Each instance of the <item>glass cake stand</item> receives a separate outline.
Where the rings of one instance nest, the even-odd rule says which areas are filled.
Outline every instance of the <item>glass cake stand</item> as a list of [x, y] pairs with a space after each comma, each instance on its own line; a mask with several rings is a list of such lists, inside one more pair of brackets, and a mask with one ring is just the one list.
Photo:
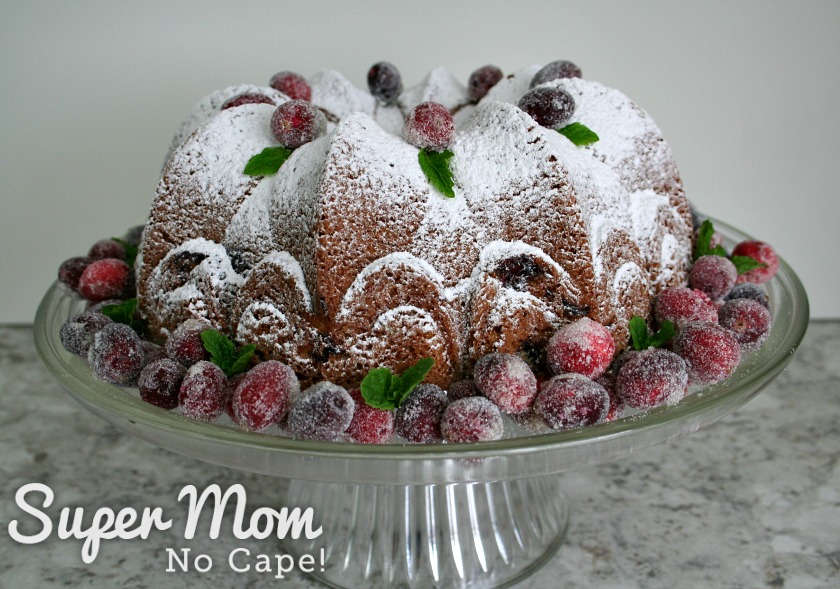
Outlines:
[[[35, 343], [42, 360], [67, 392], [81, 405], [119, 429], [148, 442], [197, 459], [237, 469], [290, 479], [288, 496], [278, 498], [278, 506], [312, 507], [324, 532], [317, 540], [296, 540], [283, 547], [291, 554], [318, 554], [324, 548], [325, 568], [311, 575], [327, 585], [340, 588], [485, 588], [510, 586], [532, 573], [552, 556], [566, 537], [570, 507], [562, 494], [560, 473], [583, 466], [621, 459], [638, 450], [690, 434], [734, 411], [759, 393], [787, 364], [805, 334], [809, 315], [807, 296], [794, 271], [782, 260], [777, 275], [765, 286], [771, 301], [772, 331], [761, 349], [747, 357], [730, 379], [690, 394], [679, 404], [585, 428], [471, 444], [409, 445], [372, 445], [294, 440], [280, 435], [249, 433], [231, 425], [198, 422], [142, 402], [133, 392], [94, 379], [85, 361], [64, 351], [58, 336], [61, 323], [84, 307], [84, 302], [57, 283], [49, 289], [39, 307], [35, 323]], [[714, 221], [728, 248], [749, 237], [722, 222]]]

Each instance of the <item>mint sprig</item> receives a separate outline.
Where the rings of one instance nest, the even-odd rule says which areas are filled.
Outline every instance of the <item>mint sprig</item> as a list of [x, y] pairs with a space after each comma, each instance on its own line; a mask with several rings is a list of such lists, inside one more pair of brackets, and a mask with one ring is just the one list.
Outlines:
[[695, 261], [701, 257], [707, 255], [715, 255], [725, 257], [730, 259], [734, 265], [738, 274], [738, 276], [755, 269], [766, 267], [767, 265], [749, 256], [730, 256], [724, 248], [719, 244], [712, 248], [711, 245], [711, 240], [715, 232], [714, 226], [709, 219], [703, 221], [698, 231], [697, 239], [695, 244], [694, 259]]
[[596, 142], [599, 140], [599, 136], [593, 131], [583, 124], [578, 122], [574, 122], [559, 129], [558, 132], [568, 138], [575, 146], [585, 146]]
[[294, 150], [281, 146], [266, 147], [262, 152], [251, 157], [243, 171], [244, 175], [258, 176], [275, 174], [291, 154]]
[[211, 328], [201, 332], [201, 337], [204, 347], [211, 355], [210, 361], [220, 367], [226, 376], [230, 377], [234, 375], [245, 371], [256, 348], [255, 344], [248, 344], [241, 347], [237, 350], [235, 344], [226, 336], [217, 330]]
[[145, 333], [145, 323], [136, 315], [136, 308], [138, 302], [136, 298], [131, 298], [117, 304], [104, 305], [101, 309], [101, 313], [110, 318], [113, 322], [118, 323], [126, 324], [139, 334]]
[[395, 409], [400, 406], [405, 399], [416, 386], [421, 383], [434, 364], [434, 360], [430, 358], [423, 358], [408, 368], [400, 375], [393, 374], [388, 368], [381, 367], [370, 370], [361, 383], [360, 388], [361, 394], [367, 404], [372, 407], [387, 410]]
[[112, 237], [111, 240], [114, 241], [123, 247], [126, 253], [125, 262], [129, 267], [129, 268], [133, 268], [139, 251], [138, 247], [120, 238]]
[[418, 154], [418, 160], [421, 168], [430, 183], [445, 196], [449, 198], [455, 198], [453, 175], [449, 166], [449, 162], [454, 155], [451, 151], [447, 150], [440, 152], [432, 151], [428, 149], [421, 149]]
[[656, 348], [663, 347], [675, 335], [675, 325], [669, 320], [664, 321], [657, 332], [651, 333], [644, 318], [634, 314], [629, 323], [629, 327], [631, 343], [634, 350], [639, 351], [652, 347]]
[[735, 266], [738, 273], [740, 275], [755, 269], [766, 267], [767, 265], [749, 256], [731, 256], [731, 260]]

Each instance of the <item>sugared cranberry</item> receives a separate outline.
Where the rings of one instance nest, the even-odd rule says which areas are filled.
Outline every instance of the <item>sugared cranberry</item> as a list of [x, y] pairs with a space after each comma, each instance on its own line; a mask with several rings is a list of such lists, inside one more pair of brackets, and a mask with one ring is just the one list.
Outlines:
[[450, 402], [461, 399], [481, 395], [481, 393], [472, 379], [465, 379], [456, 382], [451, 385], [447, 391]]
[[538, 85], [554, 80], [574, 77], [579, 78], [583, 76], [580, 68], [572, 62], [565, 60], [558, 60], [550, 63], [541, 68], [534, 76], [531, 81], [530, 85], [531, 89]]
[[179, 405], [186, 416], [203, 421], [213, 421], [219, 417], [226, 406], [227, 378], [220, 367], [210, 361], [200, 361], [190, 366], [184, 377], [179, 390]]
[[82, 274], [87, 267], [93, 260], [87, 257], [73, 257], [64, 261], [60, 266], [58, 272], [58, 280], [73, 290], [78, 290], [79, 280]]
[[769, 301], [767, 293], [762, 288], [755, 284], [747, 282], [745, 283], [738, 283], [733, 288], [726, 296], [723, 300], [727, 301], [739, 299], [750, 299], [759, 303], [765, 307], [769, 307]]
[[59, 331], [60, 340], [64, 348], [69, 352], [79, 356], [86, 357], [96, 332], [113, 321], [101, 313], [96, 312], [86, 311], [86, 312], [72, 316], [61, 327]]
[[747, 347], [758, 347], [765, 341], [769, 334], [771, 326], [771, 316], [769, 310], [759, 302], [751, 299], [742, 298], [729, 301], [722, 306], [719, 312], [719, 321], [721, 326], [731, 331], [740, 345]]
[[165, 358], [167, 358], [166, 352], [164, 346], [157, 345], [153, 342], [144, 339], [142, 342], [143, 343], [144, 359], [144, 367], [152, 362]]
[[674, 342], [674, 351], [686, 361], [691, 378], [700, 382], [711, 383], [719, 382], [732, 374], [739, 364], [741, 356], [739, 344], [730, 331], [716, 324], [705, 322], [694, 322], [684, 326], [677, 335]]
[[394, 412], [372, 407], [366, 403], [361, 393], [357, 388], [348, 392], [355, 402], [355, 410], [351, 421], [346, 431], [347, 436], [353, 441], [358, 443], [373, 444], [387, 443], [392, 439], [395, 429], [395, 421]]
[[138, 380], [138, 385], [141, 399], [158, 407], [168, 410], [176, 408], [179, 403], [179, 396], [181, 385], [187, 371], [182, 365], [168, 358], [162, 358], [149, 363], [141, 370]]
[[712, 300], [720, 299], [728, 293], [735, 284], [738, 276], [735, 265], [727, 258], [715, 255], [708, 255], [699, 257], [694, 263], [689, 274], [689, 284], [692, 288], [702, 291]]
[[537, 394], [537, 383], [536, 378], [527, 363], [518, 356], [510, 354], [492, 353], [480, 358], [474, 368], [474, 382], [482, 394], [498, 405], [503, 412], [511, 414], [517, 414], [527, 411], [532, 405]]
[[587, 317], [583, 317], [572, 323], [564, 325], [552, 336], [547, 345], [546, 352], [546, 357], [549, 367], [554, 374], [575, 373], [581, 374], [591, 379], [595, 379], [603, 374], [612, 361], [615, 354], [615, 343], [609, 331], [601, 324]]
[[541, 389], [534, 403], [534, 412], [540, 417], [553, 429], [565, 429], [591, 425], [606, 419], [609, 411], [609, 394], [600, 384], [580, 374], [564, 374], [552, 377]]
[[436, 102], [425, 102], [416, 106], [411, 110], [406, 118], [403, 129], [403, 136], [409, 143], [422, 149], [429, 149], [433, 151], [442, 151], [446, 149], [451, 141], [455, 131], [455, 125], [452, 115], [446, 107]]
[[686, 395], [688, 387], [688, 375], [686, 362], [679, 356], [669, 350], [650, 348], [635, 353], [627, 359], [618, 373], [616, 381], [616, 394], [631, 407], [639, 409], [647, 409], [664, 404], [676, 404]]
[[705, 321], [717, 324], [717, 309], [713, 301], [702, 291], [685, 287], [672, 287], [661, 291], [655, 300], [655, 317], [660, 324], [667, 320], [673, 322], [678, 329], [691, 321]]
[[125, 294], [129, 287], [131, 275], [130, 269], [124, 261], [112, 258], [92, 261], [83, 271], [79, 279], [78, 290], [81, 295], [90, 301], [96, 302], [112, 298], [118, 298]]
[[288, 366], [276, 360], [268, 360], [253, 367], [241, 380], [235, 390], [231, 402], [234, 421], [244, 428], [253, 431], [262, 431], [280, 421], [288, 411], [292, 398], [299, 393], [299, 382], [293, 370]]
[[291, 100], [280, 105], [273, 114], [271, 121], [271, 129], [274, 136], [282, 146], [291, 149], [295, 149], [318, 138], [326, 132], [327, 122], [323, 113], [309, 102], [304, 100]]
[[443, 412], [440, 428], [444, 441], [455, 443], [467, 443], [502, 439], [504, 432], [504, 424], [498, 406], [485, 397], [468, 397], [450, 403]]
[[257, 93], [244, 93], [233, 96], [222, 103], [220, 110], [225, 110], [248, 104], [267, 104], [271, 105], [275, 104], [273, 100], [263, 94]]
[[517, 106], [531, 116], [541, 126], [552, 128], [559, 126], [569, 120], [575, 109], [575, 103], [572, 95], [562, 89], [554, 87], [540, 87], [530, 90], [521, 97]]
[[88, 253], [88, 257], [94, 260], [109, 258], [113, 258], [123, 260], [126, 258], [126, 252], [124, 246], [112, 239], [102, 239], [93, 244]]
[[472, 72], [468, 80], [467, 88], [469, 97], [473, 102], [477, 102], [485, 96], [491, 88], [497, 84], [503, 77], [503, 73], [500, 68], [492, 65], [485, 65]]
[[748, 282], [760, 284], [768, 281], [774, 276], [778, 269], [779, 262], [778, 257], [773, 247], [769, 244], [765, 242], [756, 240], [747, 240], [736, 245], [732, 252], [732, 256], [747, 256], [752, 258], [763, 264], [765, 267], [756, 268], [738, 276], [738, 282], [743, 283]]
[[212, 327], [208, 322], [198, 319], [188, 319], [182, 323], [171, 333], [164, 346], [166, 355], [186, 367], [190, 366], [201, 360], [210, 360], [210, 355], [204, 346], [200, 333]]
[[402, 86], [401, 75], [395, 66], [388, 62], [383, 61], [375, 64], [370, 68], [367, 74], [367, 82], [370, 93], [382, 103], [386, 105], [394, 104], [402, 91]]
[[606, 373], [594, 380], [599, 384], [607, 391], [610, 403], [608, 413], [604, 421], [612, 421], [623, 416], [625, 409], [625, 402], [618, 394], [616, 388], [616, 383], [617, 377], [611, 373]]
[[128, 326], [120, 323], [109, 323], [95, 333], [92, 343], [88, 351], [88, 362], [95, 377], [106, 382], [122, 386], [133, 384], [136, 380], [142, 368], [144, 358], [141, 338]]
[[355, 408], [355, 402], [344, 388], [327, 381], [322, 381], [311, 387], [302, 393], [295, 399], [289, 412], [288, 427], [290, 432], [295, 438], [317, 440], [338, 440], [346, 431], [351, 421]]
[[448, 398], [445, 391], [433, 384], [421, 384], [414, 389], [397, 409], [395, 423], [397, 433], [409, 441], [417, 443], [425, 443], [438, 442], [442, 440], [442, 435], [440, 429], [440, 422], [444, 411], [448, 403]]
[[311, 101], [311, 87], [304, 77], [296, 73], [289, 71], [283, 71], [273, 75], [268, 85], [281, 92], [293, 100], [297, 99], [307, 101]]

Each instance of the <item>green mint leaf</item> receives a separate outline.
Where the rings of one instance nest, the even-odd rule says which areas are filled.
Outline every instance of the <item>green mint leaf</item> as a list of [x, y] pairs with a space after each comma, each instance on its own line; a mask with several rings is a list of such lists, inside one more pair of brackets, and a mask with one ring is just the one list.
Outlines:
[[575, 122], [558, 129], [558, 132], [568, 138], [575, 146], [585, 146], [598, 141], [599, 137], [596, 133], [583, 124], [578, 122]]
[[254, 344], [247, 344], [237, 350], [235, 344], [226, 336], [217, 330], [212, 328], [202, 331], [201, 336], [204, 347], [211, 355], [210, 361], [219, 366], [228, 377], [245, 371], [252, 356], [257, 348]]
[[371, 407], [388, 410], [396, 408], [391, 389], [392, 383], [394, 376], [388, 368], [377, 368], [369, 371], [360, 384], [360, 391], [367, 404]]
[[237, 351], [237, 356], [226, 375], [229, 377], [246, 371], [248, 364], [256, 349], [256, 344], [246, 344]]
[[425, 377], [434, 365], [434, 360], [428, 357], [422, 359], [404, 371], [399, 377], [398, 383], [399, 387], [396, 400], [396, 406], [399, 407], [412, 390], [423, 381]]
[[628, 325], [629, 329], [632, 348], [637, 351], [640, 351], [648, 347], [648, 333], [647, 324], [644, 318], [635, 314], [630, 320]]
[[703, 221], [699, 230], [695, 246], [694, 257], [695, 261], [701, 257], [707, 255], [715, 255], [723, 257], [728, 257], [728, 252], [720, 245], [716, 245], [713, 249], [711, 246], [711, 241], [714, 235], [715, 231], [714, 227], [711, 221], [707, 219]]
[[266, 148], [258, 154], [251, 157], [242, 172], [246, 175], [257, 176], [275, 174], [291, 154], [293, 150], [282, 146], [275, 146]]
[[731, 259], [739, 275], [743, 274], [752, 270], [765, 267], [767, 265], [749, 256], [732, 256]]
[[442, 152], [437, 152], [426, 149], [421, 149], [418, 155], [418, 159], [420, 166], [430, 183], [445, 196], [451, 198], [455, 198], [454, 187], [454, 182], [451, 170], [449, 166], [449, 160], [454, 156], [453, 152], [446, 150]]
[[123, 240], [119, 238], [113, 237], [111, 239], [121, 245], [124, 249], [126, 253], [125, 263], [131, 268], [133, 268], [139, 251], [138, 247]]
[[136, 315], [137, 299], [133, 298], [126, 300], [119, 304], [105, 305], [101, 308], [101, 312], [116, 323], [126, 324], [139, 334], [145, 333], [145, 325], [141, 319]]
[[648, 347], [652, 347], [659, 348], [663, 346], [675, 336], [675, 327], [672, 321], [666, 320], [662, 322], [659, 331], [652, 336], [648, 341]]

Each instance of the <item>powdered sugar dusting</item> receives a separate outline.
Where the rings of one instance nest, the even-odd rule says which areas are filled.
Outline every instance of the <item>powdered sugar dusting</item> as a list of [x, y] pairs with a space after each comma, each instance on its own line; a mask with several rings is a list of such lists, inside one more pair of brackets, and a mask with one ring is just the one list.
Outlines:
[[421, 83], [404, 91], [399, 100], [400, 106], [406, 113], [422, 102], [431, 101], [437, 102], [452, 110], [469, 102], [469, 97], [466, 87], [445, 68], [439, 67], [432, 70]]

